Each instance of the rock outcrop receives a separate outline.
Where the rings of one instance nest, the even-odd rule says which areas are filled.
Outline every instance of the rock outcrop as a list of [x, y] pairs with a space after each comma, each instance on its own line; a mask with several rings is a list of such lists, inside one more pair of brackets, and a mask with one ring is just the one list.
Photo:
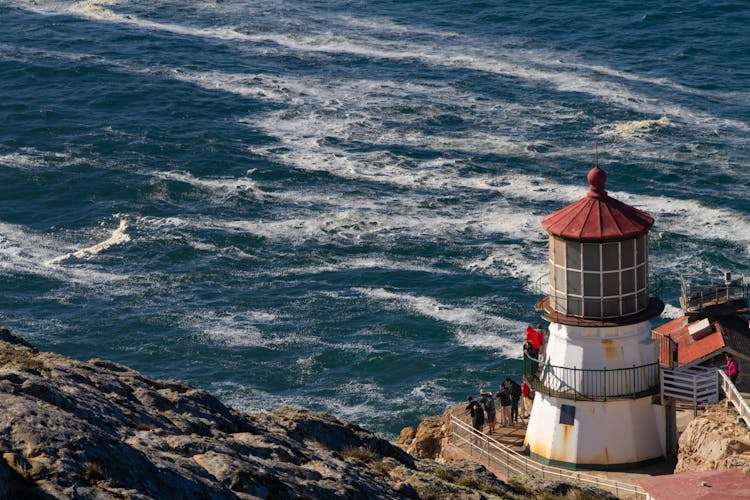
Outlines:
[[[41, 353], [25, 341], [0, 328], [0, 499], [80, 498], [85, 499], [131, 498], [136, 499], [314, 498], [381, 499], [424, 498], [535, 498], [550, 494], [548, 486], [535, 490], [504, 483], [482, 466], [468, 462], [440, 464], [433, 460], [414, 458], [395, 445], [358, 426], [324, 414], [283, 406], [268, 413], [244, 414], [231, 409], [206, 392], [174, 380], [154, 380], [122, 365], [97, 358], [84, 362], [49, 353]], [[435, 455], [435, 445], [418, 445], [420, 455]]]
[[422, 419], [416, 430], [412, 427], [404, 428], [395, 442], [411, 455], [417, 458], [425, 458], [445, 462], [452, 458], [445, 454], [450, 436], [451, 427], [450, 423], [452, 414], [458, 415], [466, 413], [466, 402], [450, 406], [441, 416], [429, 416]]
[[722, 405], [712, 405], [707, 407], [706, 411], [691, 421], [679, 438], [678, 461], [674, 473], [736, 468], [742, 469], [746, 474], [750, 475], [750, 434], [744, 422], [739, 420], [738, 414], [731, 408], [727, 408]]

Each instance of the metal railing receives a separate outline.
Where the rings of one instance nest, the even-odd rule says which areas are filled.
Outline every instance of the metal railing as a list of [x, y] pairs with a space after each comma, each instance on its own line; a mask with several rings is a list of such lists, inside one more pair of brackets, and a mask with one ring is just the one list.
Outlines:
[[672, 369], [662, 368], [661, 373], [661, 400], [663, 405], [666, 397], [670, 397], [675, 399], [692, 403], [694, 415], [697, 415], [697, 404], [718, 404], [718, 382], [715, 368], [710, 368], [698, 366], [693, 367]]
[[545, 363], [524, 353], [524, 374], [528, 383], [534, 390], [549, 396], [575, 400], [600, 401], [606, 401], [612, 399], [635, 399], [659, 393], [660, 383], [659, 362], [627, 368], [607, 369], [584, 369], [573, 367], [558, 366]]
[[536, 477], [546, 480], [557, 480], [600, 488], [612, 492], [619, 498], [631, 498], [636, 499], [647, 498], [645, 491], [637, 485], [591, 474], [541, 464], [507, 447], [490, 437], [476, 430], [455, 416], [451, 416], [451, 443], [465, 452], [474, 460], [485, 465], [494, 472], [505, 475], [506, 480], [514, 476]]
[[748, 427], [750, 427], [750, 407], [724, 370], [717, 370], [720, 385], [726, 397], [726, 403], [728, 407], [730, 402], [734, 407], [740, 416], [745, 422]]
[[747, 304], [748, 290], [748, 286], [744, 282], [743, 277], [728, 281], [722, 284], [717, 284], [706, 286], [692, 287], [687, 284], [683, 276], [680, 276], [680, 281], [682, 294], [681, 301], [684, 308], [689, 310], [698, 311], [706, 307], [714, 306], [735, 301], [743, 301]]

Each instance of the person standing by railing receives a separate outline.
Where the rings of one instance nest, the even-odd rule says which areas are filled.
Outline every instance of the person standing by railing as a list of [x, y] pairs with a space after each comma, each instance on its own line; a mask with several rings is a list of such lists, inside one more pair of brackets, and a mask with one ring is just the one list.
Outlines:
[[505, 383], [501, 383], [498, 391], [494, 397], [500, 401], [501, 409], [501, 426], [505, 427], [511, 425], [511, 398], [509, 390], [506, 387]]
[[489, 434], [493, 434], [495, 430], [496, 412], [494, 401], [491, 392], [482, 389], [480, 392], [480, 403], [484, 409], [486, 417], [487, 422], [489, 427]]
[[525, 340], [531, 342], [533, 348], [538, 350], [540, 346], [540, 341], [539, 334], [538, 330], [534, 329], [531, 325], [527, 325]]
[[506, 378], [505, 382], [510, 394], [511, 402], [511, 423], [517, 422], [518, 418], [519, 403], [522, 395], [522, 390], [520, 385], [516, 382], [510, 378]]
[[472, 427], [479, 432], [481, 432], [484, 424], [484, 410], [479, 402], [475, 400], [472, 396], [468, 396], [467, 399], [468, 404], [467, 405], [466, 410], [468, 410], [471, 416], [472, 420]]
[[538, 359], [539, 353], [538, 349], [534, 349], [532, 342], [528, 340], [526, 340], [523, 345], [524, 359], [524, 364], [529, 363], [527, 376], [528, 376], [532, 379], [536, 379], [538, 370]]
[[538, 351], [538, 357], [541, 361], [545, 358], [546, 348], [546, 338], [545, 331], [540, 322], [536, 326], [537, 337], [539, 341], [539, 346], [537, 347]]
[[733, 384], [735, 384], [739, 374], [739, 366], [737, 362], [734, 358], [732, 354], [728, 352], [725, 353], [727, 363], [726, 368], [726, 372]]
[[527, 418], [530, 416], [533, 403], [533, 397], [532, 399], [531, 389], [527, 381], [525, 374], [522, 378], [522, 382], [521, 387], [523, 402], [523, 409], [524, 409], [522, 417]]

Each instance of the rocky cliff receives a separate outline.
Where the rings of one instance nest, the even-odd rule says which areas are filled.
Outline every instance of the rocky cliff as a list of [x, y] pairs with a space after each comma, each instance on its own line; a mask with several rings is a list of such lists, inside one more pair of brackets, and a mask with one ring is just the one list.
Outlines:
[[177, 381], [152, 379], [124, 366], [97, 358], [84, 362], [49, 353], [42, 353], [4, 328], [0, 331], [0, 498], [122, 498], [145, 499], [200, 498], [213, 499], [236, 498], [364, 498], [535, 498], [576, 492], [568, 486], [539, 485], [537, 490], [502, 482], [483, 467], [469, 462], [440, 464], [432, 460], [414, 458], [400, 448], [362, 428], [327, 415], [284, 406], [263, 414], [244, 414], [231, 409], [206, 392]]
[[727, 408], [722, 404], [708, 406], [706, 410], [690, 422], [679, 438], [678, 462], [675, 469], [675, 473], [735, 468], [741, 468], [746, 474], [750, 475], [750, 434], [745, 424], [733, 408]]

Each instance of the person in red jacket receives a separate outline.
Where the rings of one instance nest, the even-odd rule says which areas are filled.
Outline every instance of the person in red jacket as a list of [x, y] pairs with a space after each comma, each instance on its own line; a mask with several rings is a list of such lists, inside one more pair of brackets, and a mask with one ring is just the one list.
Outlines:
[[534, 349], [538, 350], [541, 344], [539, 338], [538, 331], [534, 329], [531, 325], [527, 325], [526, 336], [526, 340], [530, 341]]
[[545, 332], [542, 326], [539, 322], [536, 326], [537, 335], [539, 340], [539, 344], [542, 345], [546, 344], [545, 343]]

